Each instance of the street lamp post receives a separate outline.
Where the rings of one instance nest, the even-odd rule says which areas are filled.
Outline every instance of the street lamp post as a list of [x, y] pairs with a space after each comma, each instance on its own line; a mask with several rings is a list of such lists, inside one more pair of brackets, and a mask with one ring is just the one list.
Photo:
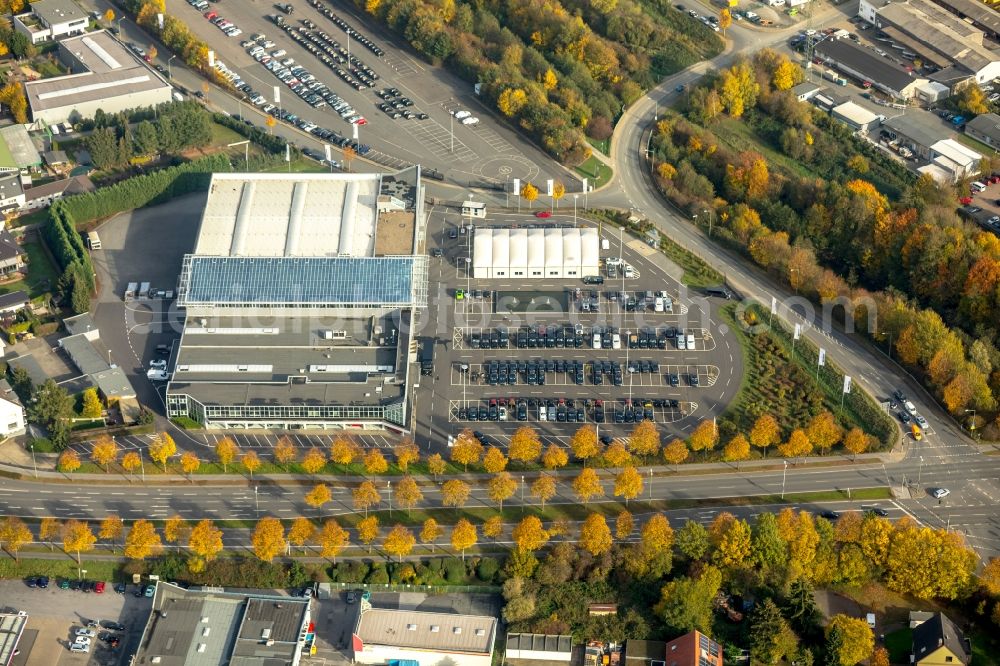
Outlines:
[[521, 496], [522, 509], [523, 509], [524, 501], [524, 480], [525, 478], [523, 474], [521, 476], [521, 482], [520, 486]]
[[255, 507], [256, 513], [259, 518], [260, 513], [259, 510], [258, 485], [254, 485]]
[[121, 16], [117, 21], [117, 33], [120, 40], [122, 36], [121, 31], [121, 22], [127, 17]]
[[242, 145], [245, 147], [245, 155], [246, 167], [248, 173], [249, 171], [249, 160], [248, 153], [250, 141], [248, 140], [241, 141], [228, 144], [227, 143], [227, 147], [234, 147]]
[[887, 331], [882, 334], [888, 336], [888, 342], [887, 346], [888, 352], [887, 354], [890, 361], [892, 357], [891, 355], [892, 351], [892, 331]]
[[471, 256], [467, 256], [465, 259], [466, 265], [467, 281], [466, 298], [468, 298], [468, 294], [471, 287]]
[[33, 467], [34, 472], [34, 476], [36, 479], [38, 478], [37, 471], [36, 461], [33, 447], [33, 443], [29, 443], [29, 449], [31, 452]]
[[972, 422], [969, 428], [969, 430], [973, 432], [973, 435], [975, 435], [976, 425], [976, 409], [965, 409], [965, 413], [972, 413]]
[[785, 495], [785, 483], [788, 464], [787, 459], [782, 462], [784, 463], [782, 480], [782, 484], [781, 499], [784, 499]]
[[574, 192], [573, 198], [574, 204], [574, 208], [573, 219], [574, 229], [577, 225], [577, 202], [579, 194]]
[[653, 472], [652, 468], [649, 468], [648, 472], [649, 476], [649, 500], [652, 501], [652, 478]]
[[168, 74], [167, 72], [168, 79], [172, 79], [171, 70], [171, 61], [177, 57], [176, 54], [175, 55], [171, 55], [167, 62], [167, 66]]
[[920, 485], [922, 476], [922, 471], [923, 457], [921, 456], [919, 457], [918, 478], [918, 486]]
[[391, 481], [387, 481], [387, 490], [388, 498], [389, 512], [389, 516], [391, 519], [392, 511], [392, 502], [391, 491], [392, 493], [391, 485]]

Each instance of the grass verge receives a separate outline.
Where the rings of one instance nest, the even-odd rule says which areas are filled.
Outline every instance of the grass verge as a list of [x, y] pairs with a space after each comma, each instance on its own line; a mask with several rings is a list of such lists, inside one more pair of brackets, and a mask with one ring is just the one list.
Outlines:
[[611, 168], [603, 163], [592, 155], [588, 159], [576, 167], [575, 170], [579, 175], [588, 179], [588, 183], [595, 188], [597, 188], [605, 184], [611, 179], [613, 172]]
[[723, 284], [725, 277], [710, 267], [693, 253], [683, 248], [664, 234], [660, 235], [660, 250], [675, 263], [684, 269], [683, 283], [689, 286], [700, 287], [714, 286]]
[[[113, 581], [119, 578], [121, 564], [113, 561], [93, 560], [85, 560], [78, 566], [75, 560], [68, 555], [66, 559], [35, 559], [23, 557], [17, 562], [7, 559], [0, 561], [0, 579], [13, 579], [34, 576], [45, 575], [54, 579], [61, 578], [77, 579], [80, 575], [80, 569], [86, 570], [86, 577], [91, 580]], [[55, 585], [55, 579], [49, 585]]]

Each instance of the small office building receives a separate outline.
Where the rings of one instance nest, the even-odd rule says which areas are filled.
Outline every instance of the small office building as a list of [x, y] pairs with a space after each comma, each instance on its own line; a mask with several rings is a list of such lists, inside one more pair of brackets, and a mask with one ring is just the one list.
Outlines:
[[485, 203], [466, 201], [462, 203], [461, 213], [463, 217], [481, 219], [486, 217], [486, 207]]
[[930, 156], [931, 162], [950, 174], [953, 182], [975, 175], [979, 172], [982, 155], [961, 143], [951, 139], [945, 139], [930, 146]]
[[63, 37], [84, 33], [89, 23], [89, 19], [81, 7], [73, 0], [39, 0], [28, 5], [30, 12], [13, 17], [13, 25], [15, 29], [28, 37], [33, 45]]
[[856, 131], [866, 133], [875, 128], [879, 125], [882, 117], [853, 102], [849, 101], [834, 107], [831, 111], [831, 116], [847, 125]]
[[26, 424], [25, 411], [18, 397], [6, 379], [0, 379], [0, 439], [19, 435], [26, 433]]

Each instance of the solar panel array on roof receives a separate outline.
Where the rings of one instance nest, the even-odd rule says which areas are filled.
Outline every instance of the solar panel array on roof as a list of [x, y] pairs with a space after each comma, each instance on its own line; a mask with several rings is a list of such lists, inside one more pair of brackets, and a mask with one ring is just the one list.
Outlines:
[[412, 292], [415, 257], [223, 257], [189, 256], [185, 262], [187, 275], [182, 278], [181, 304], [255, 304], [260, 305], [329, 304], [376, 303], [388, 306], [410, 304], [415, 299]]

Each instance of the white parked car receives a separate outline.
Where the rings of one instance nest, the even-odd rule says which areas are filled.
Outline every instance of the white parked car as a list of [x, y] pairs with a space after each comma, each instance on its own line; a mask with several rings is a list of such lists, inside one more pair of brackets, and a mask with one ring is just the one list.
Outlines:
[[70, 644], [70, 651], [74, 653], [89, 653], [90, 646], [88, 642], [88, 644], [76, 643]]
[[159, 369], [150, 369], [147, 373], [147, 378], [152, 381], [157, 382], [167, 381], [169, 378], [169, 374], [165, 370]]
[[678, 333], [676, 339], [677, 350], [687, 350], [685, 335], [681, 333]]
[[461, 110], [453, 112], [453, 116], [457, 119], [463, 119], [471, 116], [472, 115], [469, 111]]
[[167, 361], [162, 359], [156, 359], [151, 361], [149, 365], [151, 369], [165, 370], [167, 366]]
[[86, 628], [79, 628], [75, 630], [75, 634], [78, 638], [78, 643], [81, 639], [88, 638], [86, 639], [92, 638], [96, 636], [96, 632], [92, 629]]
[[463, 125], [473, 125], [478, 124], [479, 120], [477, 117], [467, 117], [461, 120]]
[[916, 414], [916, 407], [912, 402], [907, 400], [904, 404], [905, 409], [911, 414]]
[[621, 335], [616, 333], [612, 335], [612, 349], [618, 350], [621, 349]]
[[936, 499], [941, 499], [949, 495], [950, 495], [950, 490], [946, 488], [938, 488], [933, 491], [933, 497]]
[[686, 339], [687, 348], [690, 350], [695, 350], [695, 338], [693, 334], [687, 334]]

